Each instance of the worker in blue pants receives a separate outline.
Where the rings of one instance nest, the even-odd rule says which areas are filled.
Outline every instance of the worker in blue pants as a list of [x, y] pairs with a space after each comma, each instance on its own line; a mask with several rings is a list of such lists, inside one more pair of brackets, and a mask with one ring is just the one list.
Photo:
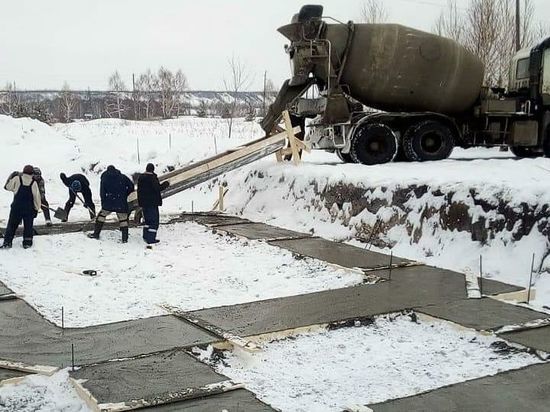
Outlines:
[[169, 182], [160, 183], [158, 177], [154, 172], [155, 168], [153, 164], [149, 163], [146, 167], [146, 172], [140, 175], [138, 179], [137, 189], [138, 199], [138, 205], [142, 208], [144, 220], [143, 237], [144, 241], [149, 245], [158, 243], [157, 234], [160, 220], [159, 213], [159, 207], [162, 206], [162, 199], [161, 192], [169, 187]]

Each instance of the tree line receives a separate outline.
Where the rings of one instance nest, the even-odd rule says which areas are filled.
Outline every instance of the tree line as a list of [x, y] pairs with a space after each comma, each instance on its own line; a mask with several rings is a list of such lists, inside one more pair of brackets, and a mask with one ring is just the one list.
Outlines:
[[131, 85], [126, 83], [117, 70], [108, 79], [108, 91], [74, 91], [66, 81], [59, 91], [29, 92], [17, 90], [15, 83], [8, 82], [0, 93], [0, 113], [16, 117], [30, 117], [46, 122], [69, 122], [76, 119], [113, 118], [136, 120], [168, 119], [179, 116], [192, 114], [201, 117], [221, 117], [227, 119], [231, 130], [233, 118], [238, 117], [254, 118], [262, 115], [275, 96], [275, 88], [269, 79], [264, 80], [264, 90], [260, 92], [247, 92], [250, 77], [246, 66], [238, 59], [234, 57], [228, 60], [229, 74], [224, 80], [225, 92], [190, 92], [187, 77], [181, 69], [173, 71], [161, 66], [156, 72], [149, 69], [132, 77]]

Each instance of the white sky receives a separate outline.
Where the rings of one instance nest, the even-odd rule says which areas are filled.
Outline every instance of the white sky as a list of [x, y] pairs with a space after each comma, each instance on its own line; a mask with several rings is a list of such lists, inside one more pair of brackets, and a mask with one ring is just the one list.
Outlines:
[[[127, 85], [131, 87], [131, 76], [148, 68], [156, 69], [162, 65], [174, 70], [181, 68], [187, 76], [192, 90], [223, 90], [223, 76], [228, 72], [227, 59], [234, 54], [247, 64], [252, 74], [251, 89], [261, 90], [264, 69], [277, 86], [289, 76], [288, 60], [283, 50], [285, 40], [275, 29], [289, 22], [291, 17], [308, 1], [282, 0], [262, 1], [256, 0], [0, 0], [0, 89], [7, 81], [15, 81], [19, 89], [60, 89], [66, 79], [73, 89], [107, 89], [107, 78], [115, 69], [119, 70]], [[384, 0], [392, 21], [429, 31], [447, 0]], [[343, 20], [358, 20], [362, 0], [321, 0], [311, 3], [325, 5], [325, 14]], [[537, 9], [536, 19], [550, 25], [550, 0], [533, 0]], [[465, 6], [469, 0], [458, 0]]]

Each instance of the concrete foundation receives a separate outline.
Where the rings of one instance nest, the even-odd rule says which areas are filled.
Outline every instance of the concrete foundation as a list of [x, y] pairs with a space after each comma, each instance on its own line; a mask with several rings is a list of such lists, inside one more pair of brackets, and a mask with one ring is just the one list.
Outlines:
[[218, 340], [215, 337], [172, 316], [165, 316], [104, 325], [81, 329], [61, 329], [46, 321], [21, 299], [0, 303], [0, 359], [32, 365], [44, 365], [58, 367], [65, 367], [71, 365], [71, 343], [75, 348], [75, 364], [84, 365], [114, 359], [125, 358]]
[[429, 315], [451, 321], [467, 327], [479, 330], [489, 330], [508, 325], [519, 324], [538, 319], [543, 319], [549, 316], [544, 313], [538, 312], [492, 299], [488, 298], [474, 299], [450, 302], [443, 304], [419, 308], [420, 311]]
[[245, 237], [252, 240], [264, 240], [284, 238], [299, 238], [308, 237], [311, 235], [275, 227], [260, 223], [247, 223], [249, 224], [229, 225], [220, 226], [218, 230], [223, 231], [239, 236]]
[[189, 214], [185, 213], [180, 216], [176, 218], [170, 220], [171, 223], [182, 222], [186, 222], [188, 221], [193, 222], [207, 226], [232, 225], [252, 223], [251, 221], [235, 216], [226, 215], [222, 214], [210, 213], [203, 213]]
[[161, 404], [178, 400], [178, 394], [189, 388], [195, 388], [228, 380], [228, 378], [215, 372], [209, 367], [182, 351], [175, 350], [145, 357], [117, 362], [110, 362], [83, 368], [71, 373], [72, 378], [84, 380], [81, 385], [91, 394], [98, 404], [121, 403], [138, 406], [140, 404]]
[[369, 406], [374, 412], [389, 412], [406, 411], [410, 412], [433, 411], [485, 411], [523, 411], [540, 412], [549, 410], [550, 400], [550, 364], [543, 364], [470, 381], [435, 390], [421, 395], [395, 400]]
[[[372, 268], [385, 267], [389, 267], [390, 263], [390, 256], [374, 252], [368, 251], [364, 249], [341, 243], [334, 242], [320, 238], [312, 238], [308, 239], [290, 240], [274, 241], [269, 243], [298, 254], [318, 259], [345, 267]], [[401, 265], [412, 262], [395, 256], [392, 260], [392, 264], [397, 265]]]
[[515, 332], [506, 333], [499, 336], [511, 342], [518, 343], [524, 346], [549, 353], [550, 353], [550, 325], [549, 327], [545, 327]]
[[274, 412], [274, 409], [257, 399], [253, 393], [243, 389], [240, 389], [226, 393], [197, 399], [184, 402], [173, 403], [160, 406], [143, 409], [143, 412], [178, 412], [182, 411], [191, 412], [219, 412], [225, 410], [229, 412]]

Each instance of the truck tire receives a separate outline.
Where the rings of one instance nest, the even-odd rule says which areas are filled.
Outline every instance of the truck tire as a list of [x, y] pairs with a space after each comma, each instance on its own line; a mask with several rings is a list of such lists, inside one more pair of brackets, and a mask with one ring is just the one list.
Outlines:
[[454, 147], [454, 135], [450, 128], [439, 122], [431, 120], [427, 120], [411, 126], [406, 132], [403, 138], [403, 147], [406, 157], [412, 161], [427, 161], [442, 160], [449, 157]]
[[397, 137], [390, 127], [383, 124], [363, 124], [358, 127], [355, 132], [351, 143], [350, 154], [354, 162], [369, 165], [383, 164], [393, 160], [397, 153], [398, 147]]
[[339, 150], [336, 150], [336, 153], [339, 159], [345, 163], [354, 163], [353, 159], [350, 153], [343, 153]]
[[521, 158], [535, 158], [543, 156], [542, 152], [538, 151], [537, 152], [535, 148], [520, 146], [516, 146], [514, 147], [510, 147], [510, 150], [516, 157]]

